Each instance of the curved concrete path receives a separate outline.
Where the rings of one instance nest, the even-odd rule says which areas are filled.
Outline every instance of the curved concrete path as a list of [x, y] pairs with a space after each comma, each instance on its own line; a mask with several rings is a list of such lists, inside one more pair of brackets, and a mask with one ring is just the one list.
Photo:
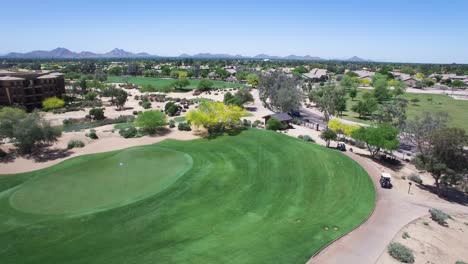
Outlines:
[[411, 221], [428, 213], [428, 208], [439, 208], [448, 212], [459, 212], [468, 213], [468, 207], [447, 202], [441, 202], [429, 201], [391, 189], [382, 189], [379, 184], [380, 172], [379, 168], [372, 162], [365, 158], [352, 153], [347, 152], [346, 154], [361, 165], [368, 173], [371, 177], [376, 187], [376, 192], [377, 198], [375, 210], [371, 216], [364, 224], [327, 247], [306, 263], [317, 263], [323, 264], [330, 263], [358, 263], [362, 264], [371, 263], [375, 263], [397, 232]]

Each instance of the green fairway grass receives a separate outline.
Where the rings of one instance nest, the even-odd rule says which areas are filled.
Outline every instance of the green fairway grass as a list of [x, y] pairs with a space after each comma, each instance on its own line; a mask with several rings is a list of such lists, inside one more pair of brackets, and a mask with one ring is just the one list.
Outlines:
[[[175, 81], [175, 79], [165, 78], [140, 77], [128, 77], [128, 82], [140, 86], [151, 84], [157, 89], [172, 85]], [[212, 80], [213, 86], [214, 89], [223, 88], [241, 88], [246, 86], [238, 83], [233, 83], [215, 80]], [[190, 90], [197, 89], [198, 85], [201, 80], [199, 79], [189, 79], [190, 85], [184, 88], [184, 90]], [[115, 83], [120, 83], [124, 82], [124, 77], [120, 76], [109, 76], [106, 82]]]
[[[0, 243], [4, 245], [0, 251], [1, 263], [246, 263], [304, 263], [319, 249], [330, 241], [360, 224], [373, 210], [375, 199], [374, 187], [367, 173], [354, 161], [337, 151], [271, 131], [251, 129], [234, 136], [224, 136], [209, 140], [203, 139], [188, 141], [166, 140], [158, 144], [75, 158], [40, 171], [0, 177]], [[101, 198], [112, 202], [104, 204], [107, 210], [95, 211]], [[184, 155], [191, 156], [191, 167]], [[121, 161], [125, 166], [115, 167]], [[184, 175], [177, 175], [188, 168]], [[83, 196], [89, 192], [90, 198]]]
[[[447, 112], [450, 118], [449, 125], [453, 127], [463, 128], [468, 131], [468, 101], [464, 100], [456, 100], [446, 95], [434, 94], [427, 94], [405, 93], [404, 96], [408, 101], [407, 116], [409, 120], [416, 116], [420, 115], [424, 112], [429, 112], [433, 113], [440, 112]], [[343, 119], [363, 123], [370, 124], [370, 120], [366, 120], [358, 118], [358, 114], [352, 111], [351, 107], [361, 99], [364, 92], [372, 92], [372, 90], [358, 89], [358, 94], [354, 101], [348, 98], [347, 105], [347, 110], [343, 114]], [[409, 101], [414, 98], [420, 99], [416, 104]]]
[[181, 152], [155, 147], [142, 147], [128, 149], [124, 151], [111, 152], [79, 157], [68, 162], [61, 163], [50, 170], [44, 170], [39, 172], [34, 179], [25, 183], [15, 192], [10, 197], [10, 204], [16, 209], [21, 211], [39, 214], [61, 214], [72, 213], [76, 214], [108, 208], [133, 202], [146, 196], [156, 194], [173, 183], [191, 167], [192, 163], [191, 157]]

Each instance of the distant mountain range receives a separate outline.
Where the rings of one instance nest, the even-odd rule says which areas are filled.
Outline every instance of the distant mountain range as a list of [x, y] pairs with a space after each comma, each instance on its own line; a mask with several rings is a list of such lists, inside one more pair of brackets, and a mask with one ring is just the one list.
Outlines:
[[[5, 58], [38, 59], [82, 59], [89, 58], [89, 59], [96, 58], [154, 58], [161, 57], [163, 56], [154, 55], [147, 53], [134, 53], [116, 48], [106, 53], [95, 53], [87, 51], [78, 52], [74, 52], [64, 48], [58, 48], [48, 51], [38, 50], [25, 53], [11, 52], [0, 57]], [[290, 60], [313, 61], [326, 61], [327, 59], [305, 55], [307, 56], [290, 55], [282, 57], [280, 56], [272, 56], [265, 54], [261, 54], [254, 56], [233, 55], [227, 54], [198, 53], [193, 55], [181, 54], [178, 58], [212, 59], [248, 59], [271, 60]], [[363, 59], [355, 56], [351, 58], [343, 60], [341, 61], [358, 62], [370, 62], [370, 60]]]

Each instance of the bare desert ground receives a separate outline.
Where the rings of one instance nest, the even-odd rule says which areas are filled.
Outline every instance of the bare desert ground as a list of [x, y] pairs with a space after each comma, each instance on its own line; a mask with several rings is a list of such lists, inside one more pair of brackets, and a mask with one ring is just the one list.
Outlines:
[[[430, 216], [425, 216], [417, 219], [406, 226], [395, 236], [392, 242], [398, 242], [408, 247], [413, 251], [415, 258], [415, 263], [425, 263], [429, 264], [436, 263], [456, 263], [456, 261], [461, 261], [468, 262], [468, 215], [451, 215], [452, 219], [448, 219], [448, 227], [443, 226], [431, 220]], [[401, 263], [394, 259], [385, 251], [379, 258], [377, 264], [394, 264]], [[410, 237], [403, 238], [405, 233]]]

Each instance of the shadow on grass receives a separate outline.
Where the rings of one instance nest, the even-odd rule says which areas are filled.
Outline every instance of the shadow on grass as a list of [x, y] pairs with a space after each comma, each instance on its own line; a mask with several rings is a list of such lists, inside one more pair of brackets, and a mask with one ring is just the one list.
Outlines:
[[455, 203], [466, 206], [468, 205], [468, 195], [461, 191], [452, 187], [441, 187], [440, 191], [433, 185], [417, 184], [417, 186], [424, 190], [428, 191], [436, 195], [440, 198], [446, 201], [453, 203]]

